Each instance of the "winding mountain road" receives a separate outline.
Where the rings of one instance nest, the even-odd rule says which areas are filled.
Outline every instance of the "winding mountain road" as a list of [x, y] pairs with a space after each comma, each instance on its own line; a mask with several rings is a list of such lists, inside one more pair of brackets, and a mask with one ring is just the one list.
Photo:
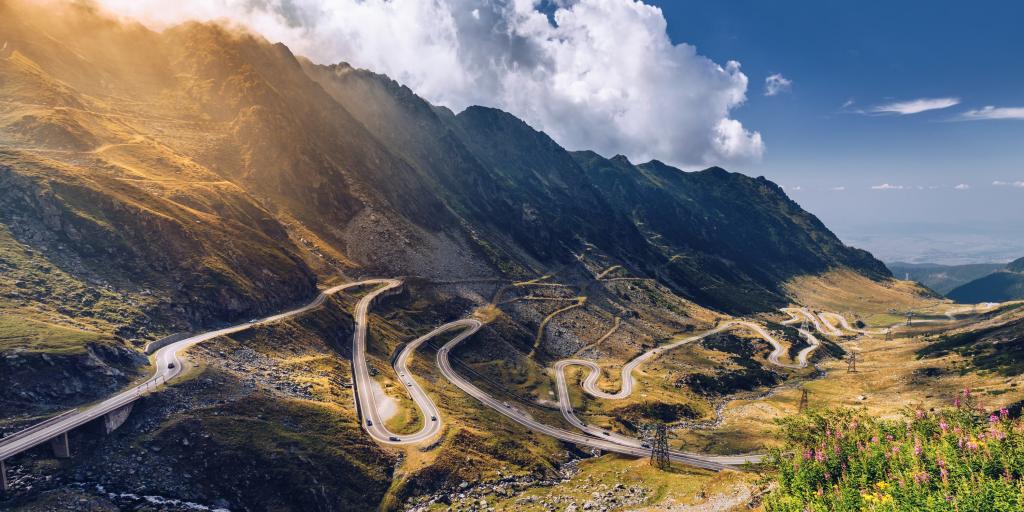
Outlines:
[[436, 406], [423, 389], [408, 371], [407, 362], [410, 355], [427, 340], [457, 327], [450, 324], [444, 325], [408, 343], [396, 357], [393, 366], [397, 376], [410, 395], [420, 411], [423, 421], [421, 428], [415, 433], [402, 435], [391, 432], [380, 418], [372, 381], [366, 360], [366, 340], [368, 328], [367, 318], [369, 306], [377, 297], [401, 286], [402, 281], [394, 279], [363, 281], [363, 284], [375, 284], [380, 286], [365, 296], [357, 303], [354, 313], [356, 328], [353, 337], [353, 351], [352, 358], [354, 393], [357, 407], [361, 415], [362, 426], [372, 438], [383, 444], [398, 445], [414, 444], [430, 439], [440, 432], [442, 424], [440, 413]]
[[0, 439], [0, 460], [6, 459], [119, 409], [132, 403], [151, 391], [180, 375], [183, 370], [180, 354], [191, 347], [211, 339], [244, 331], [260, 325], [273, 323], [300, 315], [323, 305], [328, 297], [342, 290], [364, 284], [363, 282], [341, 284], [324, 290], [308, 304], [299, 308], [256, 320], [192, 336], [160, 348], [153, 357], [154, 369], [153, 375], [147, 380], [97, 404], [81, 409], [73, 410], [24, 430], [14, 435]]
[[792, 364], [782, 363], [779, 359], [786, 350], [784, 346], [762, 327], [751, 322], [739, 321], [730, 321], [704, 333], [651, 349], [625, 364], [621, 371], [621, 383], [619, 391], [611, 393], [601, 390], [597, 384], [601, 374], [600, 368], [595, 362], [581, 359], [564, 359], [555, 363], [554, 367], [559, 408], [565, 420], [579, 429], [593, 436], [604, 438], [629, 446], [642, 447], [645, 443], [638, 439], [620, 435], [599, 427], [588, 425], [577, 417], [572, 407], [565, 375], [566, 370], [571, 366], [581, 366], [589, 371], [582, 384], [583, 391], [596, 398], [618, 400], [629, 397], [633, 390], [633, 370], [660, 354], [697, 341], [718, 333], [736, 328], [746, 328], [752, 330], [774, 347], [768, 358], [769, 362], [780, 367], [793, 368], [803, 368], [807, 366], [809, 356], [820, 347], [820, 341], [807, 331], [799, 330], [809, 341], [809, 345], [798, 353], [797, 362]]
[[[154, 356], [155, 371], [149, 379], [100, 403], [80, 410], [75, 409], [0, 440], [0, 461], [121, 408], [180, 375], [183, 370], [181, 353], [202, 342], [297, 316], [322, 306], [329, 296], [346, 289], [361, 286], [378, 286], [357, 302], [353, 314], [355, 321], [352, 357], [354, 396], [364, 430], [374, 439], [382, 444], [405, 445], [423, 442], [436, 436], [442, 429], [442, 420], [439, 410], [408, 370], [408, 359], [424, 342], [451, 331], [462, 330], [437, 351], [437, 364], [443, 375], [460, 389], [480, 402], [530, 430], [581, 446], [641, 457], [649, 455], [650, 451], [642, 441], [587, 425], [576, 417], [570, 403], [565, 373], [569, 366], [578, 365], [589, 370], [582, 389], [591, 396], [604, 399], [624, 399], [633, 393], [633, 370], [660, 354], [726, 330], [743, 327], [752, 330], [774, 347], [768, 359], [771, 364], [791, 368], [806, 368], [811, 354], [820, 347], [820, 341], [809, 331], [797, 329], [810, 343], [797, 354], [795, 363], [780, 362], [786, 348], [760, 325], [744, 321], [729, 321], [709, 331], [649, 350], [622, 366], [620, 391], [609, 393], [599, 389], [600, 368], [595, 362], [579, 359], [565, 359], [554, 364], [560, 409], [566, 420], [582, 432], [574, 432], [539, 422], [527, 412], [491, 396], [458, 374], [451, 366], [449, 356], [451, 350], [482, 327], [480, 320], [468, 318], [445, 324], [406, 344], [393, 361], [394, 371], [422, 414], [423, 424], [419, 431], [404, 436], [390, 432], [381, 419], [366, 358], [369, 308], [375, 299], [402, 286], [399, 279], [371, 279], [334, 286], [324, 290], [307, 305], [275, 315], [189, 337], [160, 348]], [[672, 461], [711, 470], [721, 470], [760, 460], [761, 455], [716, 456], [670, 451]], [[791, 318], [783, 323], [796, 323], [805, 318], [811, 321], [819, 332], [826, 334], [842, 333], [836, 327], [805, 308], [785, 308]], [[852, 328], [842, 315], [826, 313], [848, 331], [866, 334], [875, 334]]]
[[[605, 451], [641, 457], [650, 456], [650, 449], [637, 445], [625, 444], [611, 440], [570, 431], [543, 423], [532, 418], [529, 414], [506, 402], [499, 401], [459, 375], [452, 367], [449, 359], [451, 350], [482, 327], [481, 322], [475, 319], [464, 319], [441, 326], [450, 329], [461, 327], [466, 329], [460, 335], [446, 343], [437, 353], [437, 364], [443, 375], [460, 389], [480, 402], [515, 422], [535, 432], [541, 433], [578, 446], [596, 448]], [[694, 454], [677, 451], [670, 451], [669, 456], [673, 461], [696, 467], [717, 471], [734, 468], [747, 462], [759, 462], [761, 455], [743, 456], [715, 456]]]

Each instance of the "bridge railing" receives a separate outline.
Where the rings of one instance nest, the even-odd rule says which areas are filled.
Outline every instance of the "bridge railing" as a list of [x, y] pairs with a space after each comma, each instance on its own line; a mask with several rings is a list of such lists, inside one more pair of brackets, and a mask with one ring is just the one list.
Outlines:
[[2, 446], [22, 438], [61, 420], [66, 417], [77, 412], [79, 410], [76, 408], [61, 413], [48, 419], [30, 426], [13, 434], [0, 438], [0, 446]]

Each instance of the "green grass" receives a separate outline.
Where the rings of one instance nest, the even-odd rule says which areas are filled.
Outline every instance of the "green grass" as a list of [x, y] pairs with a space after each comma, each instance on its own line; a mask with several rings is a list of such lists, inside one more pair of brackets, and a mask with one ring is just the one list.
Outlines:
[[156, 300], [152, 295], [130, 294], [119, 293], [106, 287], [88, 283], [70, 274], [48, 258], [41, 252], [23, 244], [14, 237], [7, 225], [0, 224], [0, 316], [5, 318], [18, 317], [57, 319], [62, 323], [89, 330], [111, 332], [144, 316], [142, 311]]
[[11, 315], [0, 316], [0, 352], [24, 351], [57, 354], [76, 354], [84, 352], [86, 344], [99, 341], [103, 338], [101, 334], [64, 327]]
[[1012, 376], [1024, 374], [1024, 349], [1018, 341], [1024, 331], [1024, 322], [1019, 320], [1008, 323], [949, 335], [940, 336], [938, 340], [920, 349], [917, 354], [917, 358], [937, 358], [953, 353], [970, 359], [971, 364], [962, 371], [993, 371], [1005, 376]]

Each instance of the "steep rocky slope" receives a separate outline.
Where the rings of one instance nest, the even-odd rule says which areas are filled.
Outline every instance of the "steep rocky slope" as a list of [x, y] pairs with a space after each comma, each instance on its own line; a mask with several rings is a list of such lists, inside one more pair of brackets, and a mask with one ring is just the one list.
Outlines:
[[386, 77], [345, 65], [317, 66], [304, 61], [306, 71], [377, 136], [400, 150], [420, 169], [436, 177], [446, 201], [487, 241], [508, 249], [510, 241], [535, 260], [546, 263], [571, 261], [570, 255], [591, 247], [630, 267], [635, 273], [659, 278], [683, 296], [733, 313], [764, 310], [787, 301], [780, 284], [797, 275], [820, 273], [838, 267], [853, 269], [878, 280], [889, 277], [889, 271], [868, 253], [844, 246], [818, 219], [803, 210], [772, 183], [715, 168], [691, 174], [654, 161], [637, 167], [620, 157], [609, 160], [590, 152], [570, 154], [549, 138], [509, 114], [476, 106], [456, 115], [443, 108], [434, 107]]

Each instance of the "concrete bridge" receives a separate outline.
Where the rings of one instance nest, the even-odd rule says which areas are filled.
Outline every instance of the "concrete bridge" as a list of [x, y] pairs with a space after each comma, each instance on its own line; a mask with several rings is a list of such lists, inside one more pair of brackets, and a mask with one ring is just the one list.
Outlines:
[[0, 439], [0, 491], [7, 491], [10, 486], [6, 470], [6, 460], [18, 454], [45, 443], [49, 442], [56, 458], [69, 458], [71, 453], [68, 433], [72, 430], [92, 421], [102, 418], [104, 429], [107, 435], [120, 427], [127, 419], [135, 402], [142, 395], [140, 394], [115, 401], [109, 400], [84, 412], [74, 408], [16, 433]]

